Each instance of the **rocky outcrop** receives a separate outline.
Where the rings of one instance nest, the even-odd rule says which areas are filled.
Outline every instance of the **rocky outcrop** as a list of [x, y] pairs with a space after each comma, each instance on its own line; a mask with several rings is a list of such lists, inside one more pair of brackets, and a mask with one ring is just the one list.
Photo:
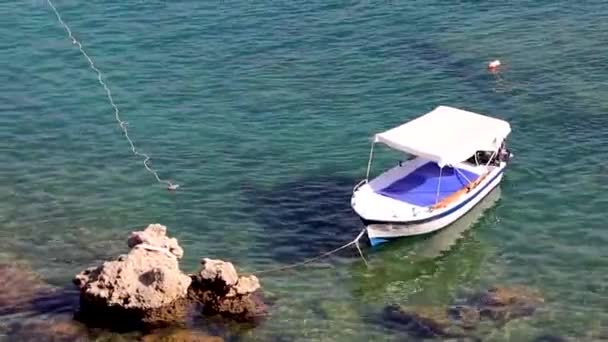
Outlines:
[[232, 263], [213, 259], [204, 259], [202, 268], [197, 275], [187, 275], [181, 272], [178, 261], [185, 253], [176, 239], [167, 236], [165, 227], [158, 224], [151, 224], [144, 230], [131, 233], [127, 241], [130, 251], [114, 260], [107, 261], [96, 267], [89, 268], [76, 275], [73, 281], [80, 291], [80, 308], [77, 317], [88, 325], [109, 327], [115, 330], [150, 329], [159, 328], [185, 322], [191, 311], [200, 308], [204, 314], [218, 314], [240, 321], [253, 321], [264, 315], [267, 309], [261, 299], [259, 280], [254, 276], [239, 276]]
[[114, 260], [105, 262], [100, 266], [87, 269], [77, 275], [73, 282], [79, 288], [81, 293], [79, 318], [90, 324], [128, 328], [140, 325], [151, 326], [169, 324], [184, 317], [187, 311], [186, 304], [187, 291], [192, 279], [180, 271], [178, 260], [183, 255], [183, 251], [175, 239], [166, 236], [166, 227], [156, 224], [148, 226], [145, 230], [132, 233], [127, 242], [131, 250]]
[[193, 282], [190, 291], [191, 298], [203, 305], [203, 313], [210, 315], [219, 314], [240, 321], [255, 321], [265, 316], [267, 312], [266, 306], [263, 302], [260, 291], [260, 284], [258, 278], [253, 275], [245, 276], [238, 276], [237, 272], [232, 263], [213, 259], [206, 258], [202, 260], [202, 267], [200, 271], [197, 275], [192, 276]]

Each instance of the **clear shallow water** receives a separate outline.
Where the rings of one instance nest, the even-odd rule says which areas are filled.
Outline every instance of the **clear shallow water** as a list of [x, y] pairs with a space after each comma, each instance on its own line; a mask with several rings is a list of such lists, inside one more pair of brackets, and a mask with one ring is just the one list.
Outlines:
[[[124, 251], [127, 233], [153, 222], [165, 224], [186, 250], [183, 269], [194, 270], [203, 256], [229, 259], [246, 271], [278, 266], [310, 257], [351, 240], [362, 227], [348, 206], [351, 188], [364, 174], [371, 135], [445, 103], [509, 119], [514, 129], [509, 143], [516, 157], [506, 175], [497, 202], [463, 232], [451, 229], [450, 248], [441, 252], [441, 237], [399, 242], [368, 252], [370, 269], [351, 250], [312, 267], [262, 277], [263, 286], [278, 298], [271, 321], [242, 335], [247, 339], [267, 340], [271, 336], [319, 340], [396, 339], [395, 335], [366, 319], [388, 302], [445, 305], [461, 289], [472, 289], [492, 284], [523, 284], [542, 290], [548, 302], [539, 314], [488, 333], [486, 340], [528, 340], [547, 332], [589, 340], [598, 339], [608, 324], [607, 255], [608, 232], [605, 228], [606, 186], [608, 70], [603, 62], [608, 51], [608, 7], [601, 1], [574, 3], [563, 1], [461, 3], [376, 1], [308, 1], [297, 4], [283, 1], [81, 2], [57, 0], [57, 7], [106, 77], [137, 146], [150, 154], [159, 173], [183, 186], [174, 194], [158, 185], [131, 153], [116, 123], [102, 88], [43, 0], [0, 3], [0, 78], [4, 80], [0, 96], [0, 259], [5, 262], [26, 261], [52, 285], [67, 286], [76, 271]], [[485, 70], [486, 61], [499, 57], [506, 66], [499, 81]], [[388, 152], [376, 168], [393, 164]]]

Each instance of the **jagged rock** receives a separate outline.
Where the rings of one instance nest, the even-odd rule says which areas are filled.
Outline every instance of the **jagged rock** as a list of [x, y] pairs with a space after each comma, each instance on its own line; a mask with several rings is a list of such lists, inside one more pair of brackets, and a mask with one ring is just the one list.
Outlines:
[[244, 295], [256, 292], [260, 288], [260, 284], [258, 278], [253, 275], [248, 276], [240, 276], [238, 282], [234, 288], [237, 295]]
[[138, 308], [145, 309], [162, 307], [171, 303], [177, 299], [185, 297], [191, 281], [187, 275], [181, 273], [176, 258], [172, 258], [160, 253], [137, 248], [128, 253], [125, 258], [107, 262], [98, 268], [88, 269], [77, 275], [74, 282], [81, 290], [85, 296], [90, 296], [102, 299], [110, 306], [120, 306], [124, 308]]
[[266, 307], [261, 297], [259, 280], [253, 275], [239, 277], [233, 263], [207, 258], [203, 259], [201, 269], [197, 275], [189, 276], [182, 273], [179, 268], [178, 259], [183, 256], [183, 251], [176, 239], [168, 237], [164, 225], [152, 224], [142, 231], [133, 232], [128, 239], [127, 244], [131, 249], [127, 254], [121, 255], [114, 260], [104, 262], [101, 266], [88, 268], [75, 276], [73, 282], [80, 290], [80, 310], [77, 317], [90, 325], [105, 326], [121, 329], [156, 328], [184, 321], [190, 311], [198, 304], [202, 304], [202, 311], [206, 314], [218, 314], [242, 321], [252, 321], [266, 314]]
[[246, 295], [255, 292], [260, 288], [260, 284], [258, 278], [253, 275], [239, 277], [233, 264], [225, 261], [214, 259], [204, 258], [202, 261], [202, 268], [199, 273], [200, 281], [205, 287], [213, 290], [218, 295], [232, 297], [238, 295]]
[[217, 314], [230, 317], [238, 321], [254, 321], [266, 315], [267, 308], [259, 292], [260, 286], [259, 280], [253, 275], [239, 277], [232, 263], [214, 259], [206, 258], [202, 260], [202, 268], [198, 276], [193, 276], [193, 283], [190, 289], [191, 297], [195, 300], [203, 305], [203, 313], [210, 315]]
[[199, 273], [200, 281], [210, 288], [211, 288], [220, 295], [224, 295], [228, 293], [231, 288], [238, 282], [238, 275], [232, 263], [214, 259], [204, 258], [202, 261], [202, 268]]
[[237, 321], [248, 322], [253, 322], [265, 316], [267, 312], [267, 309], [260, 294], [255, 293], [244, 296], [223, 297], [203, 296], [203, 313], [209, 315], [219, 314], [225, 317], [229, 317]]
[[128, 244], [133, 247], [128, 254], [119, 256], [116, 260], [105, 262], [98, 267], [88, 268], [76, 276], [73, 282], [80, 289], [81, 295], [79, 317], [90, 323], [123, 327], [136, 326], [140, 324], [149, 325], [164, 324], [183, 319], [186, 313], [186, 295], [192, 279], [180, 271], [178, 261], [183, 253], [181, 248], [175, 240], [166, 237], [166, 227], [158, 225], [150, 225], [145, 231], [132, 233]]
[[166, 227], [159, 224], [150, 224], [145, 230], [132, 232], [127, 241], [129, 248], [133, 248], [137, 245], [142, 244], [160, 248], [168, 251], [179, 259], [183, 257], [183, 249], [179, 245], [177, 239], [167, 237], [166, 232]]
[[146, 335], [142, 338], [142, 342], [222, 342], [225, 340], [220, 337], [207, 335], [201, 332], [185, 329], [173, 329], [166, 331], [157, 331], [151, 334]]

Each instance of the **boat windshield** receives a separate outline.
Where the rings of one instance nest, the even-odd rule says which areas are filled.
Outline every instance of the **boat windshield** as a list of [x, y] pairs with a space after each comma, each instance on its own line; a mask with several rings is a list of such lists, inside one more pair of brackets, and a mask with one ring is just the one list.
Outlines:
[[493, 151], [478, 151], [472, 156], [466, 160], [466, 162], [476, 166], [485, 165], [498, 165], [499, 163], [498, 159]]
[[499, 151], [483, 150], [477, 151], [474, 155], [467, 159], [466, 162], [477, 166], [486, 165], [499, 166], [502, 161], [506, 161], [510, 154], [506, 147], [506, 144], [503, 142], [498, 150]]

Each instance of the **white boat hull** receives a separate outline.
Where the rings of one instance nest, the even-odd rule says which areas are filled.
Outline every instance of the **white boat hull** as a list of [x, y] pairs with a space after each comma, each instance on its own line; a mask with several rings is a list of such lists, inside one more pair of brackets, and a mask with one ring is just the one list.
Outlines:
[[[511, 131], [510, 124], [505, 120], [447, 106], [438, 106], [433, 110], [405, 123], [374, 135], [371, 146], [365, 179], [354, 186], [351, 201], [351, 207], [366, 225], [367, 234], [372, 246], [392, 238], [426, 234], [442, 229], [457, 220], [473, 208], [501, 182], [507, 163], [512, 156], [506, 146], [505, 140]], [[379, 143], [405, 154], [406, 160], [370, 179], [370, 174], [374, 151], [374, 146]]]
[[377, 245], [386, 242], [390, 239], [431, 233], [441, 229], [451, 224], [467, 213], [486, 197], [489, 193], [499, 185], [503, 176], [504, 165], [500, 171], [486, 182], [482, 183], [478, 186], [477, 191], [467, 200], [461, 203], [455, 205], [453, 209], [449, 209], [436, 217], [430, 217], [421, 221], [401, 222], [370, 222], [363, 219], [367, 226], [366, 231], [371, 245]]

